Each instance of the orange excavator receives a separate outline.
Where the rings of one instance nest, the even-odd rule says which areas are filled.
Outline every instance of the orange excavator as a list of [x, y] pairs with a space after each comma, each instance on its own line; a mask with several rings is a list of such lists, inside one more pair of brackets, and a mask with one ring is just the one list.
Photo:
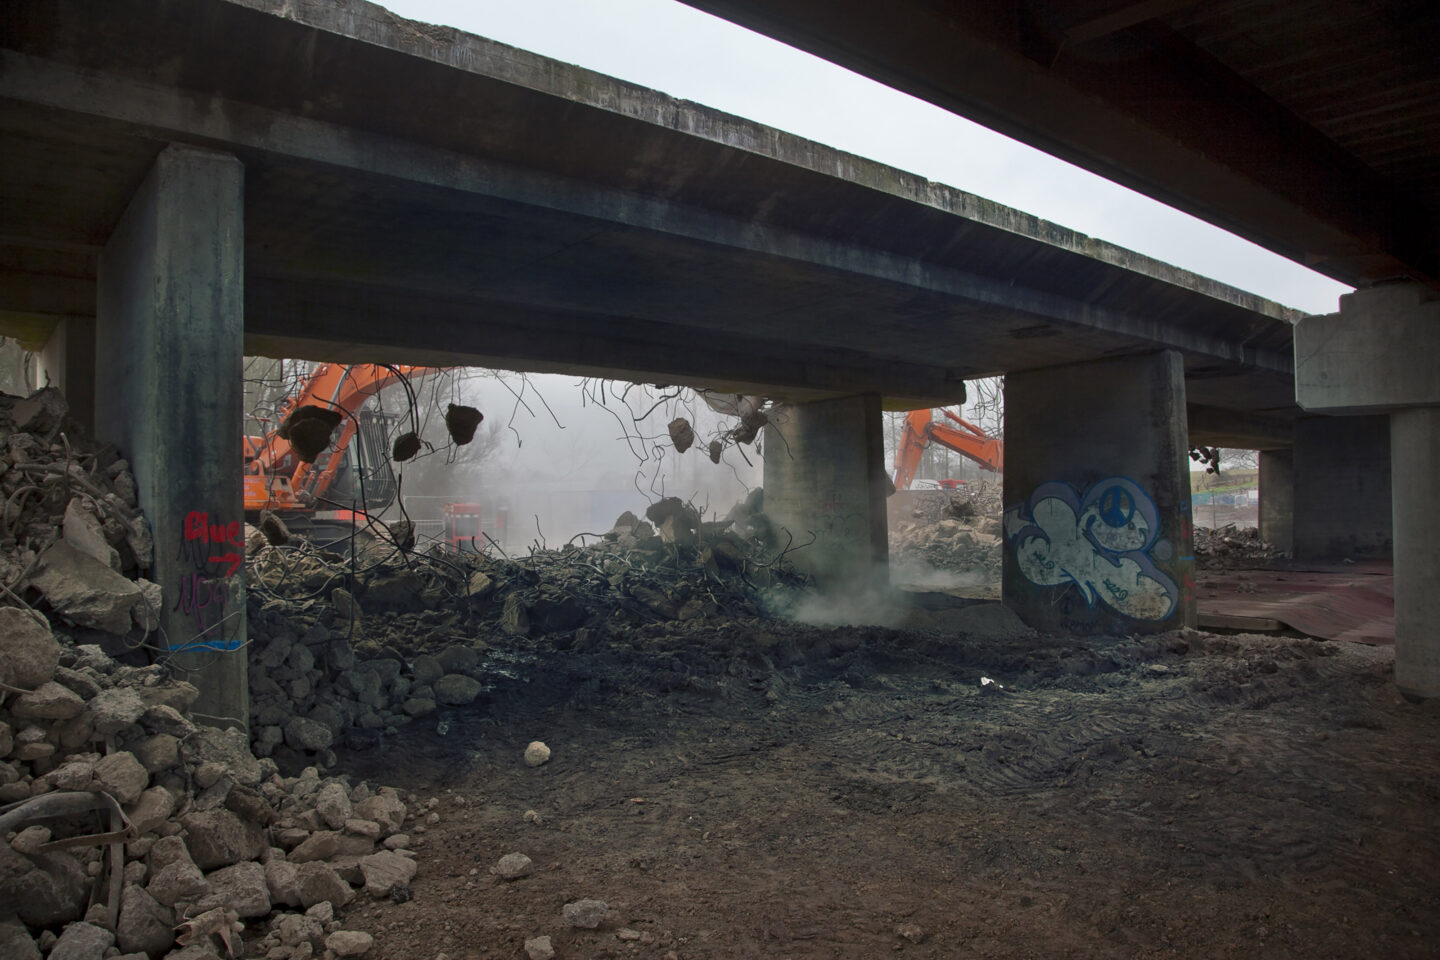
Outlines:
[[[399, 365], [362, 365], [322, 364], [313, 371], [298, 392], [286, 400], [278, 414], [282, 426], [261, 436], [245, 436], [244, 512], [248, 522], [257, 522], [260, 511], [271, 510], [293, 529], [313, 536], [347, 536], [370, 515], [384, 510], [394, 500], [398, 487], [386, 453], [390, 451], [387, 435], [395, 417], [363, 408], [366, 400], [388, 386], [407, 378], [437, 372], [440, 368]], [[284, 426], [298, 422], [294, 415], [306, 407], [339, 414], [328, 444], [308, 462], [297, 447], [299, 437]]]
[[926, 447], [932, 443], [936, 443], [973, 461], [983, 469], [995, 472], [1003, 472], [1003, 442], [986, 434], [983, 430], [946, 409], [940, 411], [957, 426], [933, 420], [931, 409], [912, 410], [907, 414], [903, 435], [897, 447], [893, 481], [896, 490], [906, 490], [910, 488]]

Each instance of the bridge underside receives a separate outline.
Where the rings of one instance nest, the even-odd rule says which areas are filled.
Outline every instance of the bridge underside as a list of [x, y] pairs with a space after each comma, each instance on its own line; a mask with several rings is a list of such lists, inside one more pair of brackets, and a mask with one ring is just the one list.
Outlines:
[[[1065, 558], [1006, 572], [1034, 585], [1019, 609], [1037, 612], [1070, 587], [1040, 571], [1082, 563], [1092, 574], [1068, 629], [1159, 630], [1193, 622], [1185, 448], [1187, 442], [1283, 448], [1295, 417], [1291, 310], [945, 186], [730, 116], [465, 34], [399, 20], [376, 6], [265, 0], [14, 0], [0, 11], [0, 330], [65, 355], [69, 381], [92, 386], [97, 429], [130, 457], [157, 543], [155, 578], [170, 595], [188, 578], [223, 579], [185, 559], [181, 521], [195, 510], [227, 523], [240, 514], [240, 355], [490, 366], [708, 386], [769, 394], [803, 404], [792, 421], [810, 463], [766, 463], [767, 481], [791, 492], [782, 522], [823, 542], [806, 556], [850, 555], [861, 576], [884, 557], [883, 490], [874, 413], [963, 400], [965, 380], [1005, 372], [1023, 384], [1024, 402], [1007, 429], [1026, 471], [1006, 483], [1017, 521], [1007, 566], [1022, 543], [1068, 542]], [[201, 630], [172, 616], [166, 635], [222, 656], [205, 684], [226, 717], [243, 716], [243, 615]], [[1112, 559], [1129, 579], [1100, 574]], [[1095, 542], [1096, 518], [1114, 529]]]
[[966, 379], [1171, 347], [1182, 353], [1193, 404], [1209, 409], [1210, 439], [1260, 426], [1282, 444], [1293, 412], [1289, 313], [1276, 305], [975, 197], [723, 114], [470, 36], [401, 21], [376, 7], [309, 5], [293, 20], [271, 15], [287, 5], [259, 0], [172, 5], [68, 0], [7, 6], [1, 96], [0, 324], [37, 343], [64, 317], [94, 317], [96, 259], [135, 189], [167, 142], [229, 151], [244, 164], [244, 334], [248, 352], [320, 359], [463, 363], [709, 385], [806, 398], [876, 392], [892, 410], [955, 402]]

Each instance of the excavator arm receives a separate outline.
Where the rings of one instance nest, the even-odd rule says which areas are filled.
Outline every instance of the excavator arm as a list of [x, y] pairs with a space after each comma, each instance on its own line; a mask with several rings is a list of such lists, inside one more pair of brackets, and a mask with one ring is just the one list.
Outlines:
[[346, 413], [337, 429], [328, 454], [315, 464], [301, 462], [290, 442], [273, 429], [261, 438], [246, 437], [246, 475], [244, 479], [245, 508], [248, 513], [263, 509], [294, 510], [313, 506], [316, 499], [324, 496], [336, 475], [344, 452], [355, 438], [357, 427], [356, 415], [364, 401], [404, 377], [419, 376], [442, 369], [420, 366], [363, 364], [359, 365], [321, 364], [311, 375], [300, 390], [286, 401], [280, 412], [281, 423], [301, 406], [313, 405]]
[[926, 447], [931, 443], [936, 443], [973, 461], [983, 469], [995, 472], [1003, 472], [1003, 442], [988, 435], [976, 425], [964, 420], [949, 410], [940, 411], [957, 426], [931, 420], [931, 409], [912, 410], [907, 414], [904, 430], [896, 452], [894, 485], [898, 491], [910, 488]]

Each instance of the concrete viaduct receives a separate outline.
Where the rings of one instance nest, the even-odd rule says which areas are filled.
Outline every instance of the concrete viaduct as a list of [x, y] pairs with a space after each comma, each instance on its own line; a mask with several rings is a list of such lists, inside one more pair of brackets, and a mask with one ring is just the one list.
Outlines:
[[[1268, 531], [1307, 556], [1386, 550], [1391, 534], [1389, 497], [1370, 498], [1370, 515], [1338, 515], [1333, 500], [1387, 466], [1392, 445], [1365, 420], [1297, 417], [1293, 313], [1272, 303], [956, 190], [774, 130], [464, 33], [402, 20], [369, 3], [308, 0], [13, 0], [0, 14], [0, 332], [42, 347], [45, 367], [81, 415], [130, 458], [157, 543], [155, 576], [170, 596], [184, 577], [206, 573], [184, 551], [183, 517], [200, 510], [221, 521], [240, 516], [241, 355], [503, 367], [603, 375], [767, 393], [792, 401], [765, 461], [768, 508], [796, 534], [818, 537], [816, 574], [839, 582], [883, 569], [886, 529], [878, 411], [958, 402], [969, 378], [1007, 372], [1006, 600], [1036, 626], [1080, 632], [1143, 632], [1194, 622], [1186, 448], [1195, 442], [1267, 449]], [[200, 635], [172, 612], [166, 623], [171, 646], [199, 645], [187, 658], [220, 715], [244, 716], [243, 617], [231, 617]], [[1422, 634], [1398, 631], [1411, 693], [1440, 694], [1440, 672]], [[1301, 363], [1336, 363], [1314, 378], [1328, 389], [1358, 384], [1333, 410], [1375, 408], [1343, 353], [1319, 350]], [[1419, 317], [1429, 300], [1409, 287], [1353, 297], [1344, 314], [1385, 309]], [[1403, 369], [1388, 382], [1407, 406], [1430, 400]], [[1433, 447], [1427, 410], [1409, 428]], [[239, 574], [218, 587], [240, 593]]]

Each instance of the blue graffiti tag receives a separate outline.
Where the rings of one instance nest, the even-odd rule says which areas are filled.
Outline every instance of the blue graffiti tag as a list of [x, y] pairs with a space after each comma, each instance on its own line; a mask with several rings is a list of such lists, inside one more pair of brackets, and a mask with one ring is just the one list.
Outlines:
[[1083, 497], [1073, 486], [1062, 482], [1041, 483], [1026, 502], [1010, 507], [1005, 514], [1005, 533], [1022, 574], [1039, 586], [1075, 585], [1091, 608], [1099, 601], [1130, 618], [1150, 621], [1163, 620], [1175, 610], [1180, 594], [1177, 584], [1157, 567], [1151, 551], [1162, 557], [1172, 553], [1168, 541], [1156, 542], [1160, 532], [1159, 512], [1150, 497], [1134, 480], [1112, 476], [1093, 485]]

